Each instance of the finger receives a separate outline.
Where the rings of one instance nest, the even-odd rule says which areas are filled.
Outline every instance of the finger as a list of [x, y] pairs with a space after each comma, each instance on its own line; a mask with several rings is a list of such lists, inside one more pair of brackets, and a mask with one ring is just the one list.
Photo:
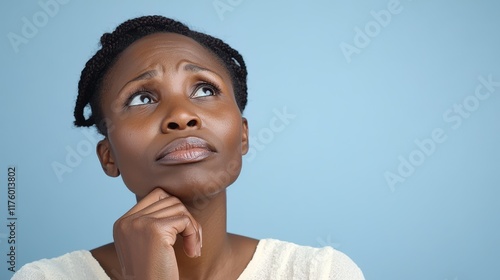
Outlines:
[[198, 224], [194, 218], [191, 214], [183, 204], [179, 202], [170, 203], [166, 202], [167, 203], [160, 203], [149, 206], [142, 210], [127, 217], [131, 219], [158, 219], [173, 218], [179, 216], [183, 216], [188, 217], [191, 221], [194, 226]]
[[189, 213], [187, 209], [178, 198], [171, 196], [170, 197], [164, 198], [149, 205], [148, 205], [134, 213], [129, 213], [128, 217], [141, 216], [148, 215], [155, 212], [165, 209], [171, 208], [179, 210], [179, 214], [181, 212]]
[[185, 231], [180, 235], [183, 236], [183, 249], [187, 256], [193, 257], [197, 257], [201, 256], [202, 242], [202, 228], [200, 224], [198, 224], [197, 229], [198, 229], [196, 233], [192, 233], [188, 234], [188, 233], [189, 232]]
[[175, 244], [178, 234], [183, 237], [183, 248], [187, 256], [192, 257], [196, 257], [201, 256], [201, 226], [197, 223], [190, 219], [186, 216], [178, 216], [174, 217], [170, 217], [161, 219], [156, 219], [154, 223], [157, 228], [156, 232], [161, 235], [157, 237], [163, 240], [167, 245], [172, 246]]
[[154, 212], [150, 213], [146, 216], [142, 216], [142, 217], [171, 220], [180, 218], [182, 219], [187, 218], [191, 221], [186, 225], [184, 229], [180, 228], [176, 228], [177, 232], [183, 237], [183, 241], [184, 251], [188, 256], [193, 257], [193, 251], [196, 256], [201, 256], [202, 238], [202, 233], [201, 226], [187, 210], [183, 204], [176, 204], [166, 208], [162, 208]]
[[172, 197], [166, 192], [160, 188], [156, 188], [152, 191], [142, 199], [133, 207], [127, 212], [123, 216], [128, 216], [137, 212], [156, 202], [165, 198]]

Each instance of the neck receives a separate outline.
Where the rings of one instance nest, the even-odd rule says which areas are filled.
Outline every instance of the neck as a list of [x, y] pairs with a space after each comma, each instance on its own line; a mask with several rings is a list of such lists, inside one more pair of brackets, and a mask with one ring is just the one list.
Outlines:
[[230, 260], [231, 251], [231, 247], [228, 236], [226, 225], [226, 191], [224, 190], [214, 196], [209, 198], [204, 198], [203, 203], [194, 203], [185, 205], [196, 221], [201, 224], [202, 230], [202, 252], [201, 257], [195, 258], [191, 258], [187, 257], [183, 250], [183, 238], [179, 236], [174, 246], [179, 272], [180, 278], [193, 279], [214, 279], [214, 274], [220, 272], [225, 264]]

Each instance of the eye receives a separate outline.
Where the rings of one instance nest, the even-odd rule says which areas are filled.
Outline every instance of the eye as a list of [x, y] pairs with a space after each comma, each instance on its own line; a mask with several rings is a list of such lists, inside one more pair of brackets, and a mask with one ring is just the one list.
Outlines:
[[155, 102], [152, 95], [150, 93], [146, 92], [138, 92], [130, 97], [127, 103], [128, 106], [136, 106], [154, 103]]
[[206, 83], [203, 83], [197, 87], [191, 96], [191, 97], [196, 98], [209, 96], [213, 96], [217, 95], [220, 91], [219, 90], [216, 86]]

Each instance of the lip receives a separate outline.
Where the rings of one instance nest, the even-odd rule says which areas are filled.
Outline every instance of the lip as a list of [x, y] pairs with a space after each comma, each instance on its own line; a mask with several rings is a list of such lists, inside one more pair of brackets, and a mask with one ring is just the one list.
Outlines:
[[167, 144], [166, 146], [161, 149], [156, 158], [156, 162], [166, 165], [173, 165], [191, 163], [197, 162], [201, 161], [210, 156], [216, 152], [214, 148], [205, 140], [201, 138], [190, 136], [192, 137], [178, 138]]

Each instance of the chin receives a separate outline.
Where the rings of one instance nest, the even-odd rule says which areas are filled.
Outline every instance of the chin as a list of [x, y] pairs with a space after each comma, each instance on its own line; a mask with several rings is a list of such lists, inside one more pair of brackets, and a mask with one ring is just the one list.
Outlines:
[[127, 177], [122, 172], [122, 178], [126, 186], [139, 198], [144, 197], [154, 189], [159, 187], [169, 194], [178, 198], [183, 202], [188, 203], [202, 199], [207, 200], [223, 191], [234, 182], [239, 176], [242, 166], [241, 156], [237, 159], [232, 159], [223, 164], [220, 161], [216, 162], [205, 162], [201, 164], [180, 165], [151, 172], [137, 176], [137, 172], [132, 172], [135, 176]]
[[144, 197], [156, 188], [161, 188], [167, 193], [178, 198], [184, 203], [196, 206], [205, 204], [210, 200], [226, 190], [237, 178], [239, 176], [230, 176], [227, 174], [221, 172], [219, 173], [204, 173], [190, 174], [193, 176], [171, 176], [164, 178], [159, 178], [155, 180], [150, 180], [139, 182], [130, 182], [125, 179], [123, 181], [129, 190], [136, 195], [138, 201]]
[[161, 188], [166, 192], [177, 197], [182, 201], [186, 203], [195, 202], [200, 200], [208, 200], [216, 196], [222, 192], [236, 180], [238, 176], [228, 176], [227, 174], [219, 173], [211, 173], [207, 174], [203, 173], [197, 173], [187, 177], [176, 176], [175, 180], [170, 179], [166, 179], [159, 183], [157, 186]]

